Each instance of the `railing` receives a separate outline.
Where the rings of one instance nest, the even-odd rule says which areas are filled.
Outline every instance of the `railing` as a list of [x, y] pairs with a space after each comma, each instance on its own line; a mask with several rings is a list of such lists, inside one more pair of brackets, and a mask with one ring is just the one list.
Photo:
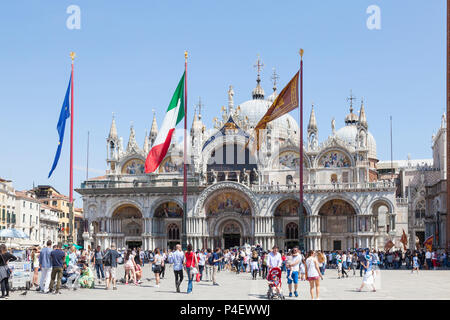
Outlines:
[[[381, 180], [380, 182], [358, 183], [347, 183], [325, 184], [304, 184], [304, 191], [320, 190], [341, 191], [359, 190], [376, 189], [391, 188], [395, 188], [395, 184], [389, 181], [385, 182]], [[254, 191], [258, 191], [262, 192], [267, 191], [288, 191], [299, 190], [299, 186], [296, 184], [283, 185], [277, 184], [265, 185], [254, 185], [250, 188]]]
[[408, 198], [396, 198], [397, 205], [408, 205]]

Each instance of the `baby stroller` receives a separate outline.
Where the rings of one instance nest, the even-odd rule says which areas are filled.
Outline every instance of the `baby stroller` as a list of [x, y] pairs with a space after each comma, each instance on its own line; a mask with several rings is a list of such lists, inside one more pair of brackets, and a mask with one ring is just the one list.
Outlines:
[[268, 282], [268, 286], [267, 297], [270, 300], [278, 299], [283, 300], [285, 299], [281, 289], [281, 282], [282, 284], [281, 277], [281, 269], [277, 267], [271, 269], [270, 270], [267, 277]]

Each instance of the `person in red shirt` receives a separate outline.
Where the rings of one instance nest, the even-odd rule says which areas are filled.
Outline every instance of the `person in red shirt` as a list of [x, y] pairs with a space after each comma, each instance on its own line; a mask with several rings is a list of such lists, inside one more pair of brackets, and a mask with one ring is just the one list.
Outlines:
[[198, 262], [196, 254], [193, 252], [191, 244], [188, 244], [186, 253], [185, 254], [185, 261], [184, 263], [188, 277], [188, 285], [187, 292], [188, 294], [192, 292], [193, 286], [193, 279], [198, 271]]

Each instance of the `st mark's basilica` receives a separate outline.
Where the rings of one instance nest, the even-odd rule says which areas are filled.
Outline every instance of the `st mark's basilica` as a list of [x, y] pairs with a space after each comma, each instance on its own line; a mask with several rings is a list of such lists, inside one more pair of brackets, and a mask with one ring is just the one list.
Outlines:
[[[195, 112], [189, 136], [188, 195], [186, 221], [187, 240], [196, 249], [217, 247], [228, 248], [245, 244], [260, 244], [267, 249], [276, 244], [281, 248], [289, 248], [297, 244], [300, 236], [305, 249], [335, 250], [359, 247], [383, 248], [387, 240], [408, 231], [408, 211], [397, 207], [395, 184], [389, 180], [379, 180], [376, 168], [377, 159], [376, 142], [369, 130], [369, 121], [362, 101], [357, 104], [351, 95], [348, 106], [342, 105], [343, 114], [349, 107], [349, 113], [343, 118], [344, 126], [336, 130], [335, 120], [331, 118], [332, 134], [320, 143], [314, 107], [310, 112], [304, 144], [304, 218], [298, 219], [299, 189], [299, 124], [291, 115], [287, 114], [269, 123], [260, 152], [255, 155], [245, 147], [252, 130], [277, 96], [276, 83], [273, 88], [273, 93], [267, 96], [260, 84], [260, 76], [258, 71], [256, 86], [251, 94], [252, 99], [238, 104], [234, 100], [234, 89], [230, 86], [228, 93], [228, 106], [221, 109], [221, 116], [214, 118], [214, 127], [208, 128], [202, 121], [201, 109]], [[145, 138], [142, 149], [136, 142], [134, 128], [131, 126], [127, 147], [123, 148], [122, 139], [118, 134], [114, 117], [107, 140], [107, 168], [104, 176], [88, 179], [76, 191], [82, 195], [84, 211], [88, 226], [83, 239], [93, 245], [100, 244], [105, 249], [114, 241], [118, 248], [139, 246], [144, 249], [169, 248], [180, 242], [182, 230], [183, 200], [183, 144], [173, 140], [167, 155], [155, 173], [144, 174], [144, 162], [158, 132], [156, 120], [154, 116], [150, 132]]]

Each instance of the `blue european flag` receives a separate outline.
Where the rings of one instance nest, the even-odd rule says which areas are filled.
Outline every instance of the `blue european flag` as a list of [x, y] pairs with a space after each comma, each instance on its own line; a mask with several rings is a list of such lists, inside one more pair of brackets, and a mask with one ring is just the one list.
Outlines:
[[57, 129], [59, 136], [58, 146], [52, 167], [48, 176], [49, 179], [58, 163], [60, 157], [64, 136], [66, 120], [70, 117], [70, 106], [69, 97], [71, 85], [71, 77], [70, 77], [68, 86], [62, 107], [57, 125]]

